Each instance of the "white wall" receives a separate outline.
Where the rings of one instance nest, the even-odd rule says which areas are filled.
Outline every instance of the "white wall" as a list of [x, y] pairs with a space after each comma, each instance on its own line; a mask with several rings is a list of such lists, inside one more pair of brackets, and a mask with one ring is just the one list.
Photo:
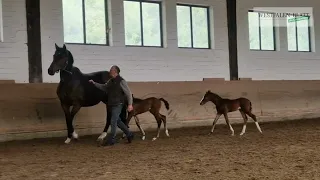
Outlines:
[[[214, 49], [206, 50], [181, 49], [177, 48], [176, 5], [177, 1], [173, 0], [166, 0], [164, 6], [164, 23], [166, 28], [164, 31], [165, 36], [166, 48], [134, 47], [125, 47], [124, 36], [124, 27], [123, 4], [123, 0], [111, 0], [111, 10], [110, 14], [112, 19], [111, 30], [113, 42], [113, 46], [75, 45], [66, 45], [73, 54], [75, 58], [75, 66], [79, 67], [84, 73], [102, 70], [108, 70], [112, 64], [116, 64], [120, 66], [122, 75], [129, 81], [183, 81], [202, 80], [202, 78], [224, 78], [229, 79], [228, 55], [228, 49], [226, 9], [225, 0], [212, 1], [204, 0], [183, 0], [177, 2], [194, 3], [201, 5], [211, 5], [215, 19], [213, 25]], [[61, 0], [41, 0], [41, 22], [43, 62], [43, 78], [45, 82], [58, 82], [59, 75], [51, 76], [47, 75], [47, 70], [52, 60], [52, 56], [54, 52], [54, 43], [63, 44], [63, 25], [62, 4]]]
[[28, 63], [27, 40], [26, 23], [26, 19], [25, 0], [2, 0], [2, 17], [3, 28], [1, 31], [3, 31], [3, 38], [0, 44], [0, 80], [16, 80], [16, 82], [28, 82]]
[[[250, 77], [257, 80], [283, 80], [281, 79], [290, 80], [309, 80], [320, 79], [320, 46], [318, 45], [320, 42], [320, 1], [314, 0], [295, 1], [273, 0], [266, 0], [262, 1], [254, 0], [242, 0], [237, 1], [238, 41], [238, 53], [239, 77]], [[310, 53], [306, 52], [287, 52], [287, 39], [286, 28], [284, 27], [277, 29], [277, 45], [280, 49], [274, 52], [266, 51], [249, 51], [249, 44], [248, 20], [247, 16], [248, 10], [254, 7], [313, 7], [314, 25], [314, 31], [312, 35], [312, 42], [315, 48], [314, 51]]]
[[[91, 72], [109, 68], [113, 64], [118, 64], [122, 69], [123, 76], [130, 81], [180, 81], [200, 80], [204, 78], [224, 78], [229, 79], [226, 9], [225, 0], [183, 0], [179, 1], [171, 0], [165, 0], [164, 15], [165, 39], [166, 48], [125, 47], [124, 42], [123, 0], [111, 0], [111, 4], [112, 32], [113, 46], [66, 45], [75, 56], [75, 64], [84, 72]], [[267, 1], [249, 0], [237, 1], [239, 76], [262, 80], [275, 79], [320, 79], [319, 69], [320, 65], [320, 47], [316, 45], [320, 40], [320, 6], [320, 2], [312, 0], [298, 1], [285, 1], [271, 0]], [[286, 28], [277, 29], [277, 46], [281, 48], [277, 52], [249, 51], [248, 24], [247, 11], [252, 8], [261, 6], [282, 7], [314, 7], [314, 34], [313, 42], [316, 52], [309, 53], [287, 52]], [[7, 79], [13, 79], [19, 82], [28, 82], [28, 63], [25, 6], [25, 0], [2, 0], [3, 40], [0, 44], [0, 80]], [[176, 27], [175, 6], [176, 2], [193, 3], [204, 5], [209, 4], [213, 10], [214, 18], [213, 23], [213, 50], [182, 49], [177, 48], [177, 31]], [[61, 0], [41, 0], [41, 21], [43, 78], [45, 82], [58, 82], [58, 75], [52, 77], [47, 74], [47, 69], [52, 60], [52, 56], [54, 52], [54, 42], [62, 46], [63, 40], [63, 28], [62, 5]]]

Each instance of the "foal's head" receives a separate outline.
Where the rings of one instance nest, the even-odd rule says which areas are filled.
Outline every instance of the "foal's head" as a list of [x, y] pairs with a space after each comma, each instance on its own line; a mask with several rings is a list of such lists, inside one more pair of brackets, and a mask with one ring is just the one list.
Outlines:
[[205, 104], [209, 101], [211, 100], [211, 98], [212, 92], [209, 90], [208, 90], [203, 97], [200, 102], [200, 105], [204, 105]]
[[55, 44], [55, 48], [56, 48], [55, 52], [53, 56], [53, 60], [49, 68], [48, 69], [48, 74], [52, 76], [56, 73], [57, 73], [61, 70], [65, 70], [65, 69], [68, 65], [68, 61], [69, 53], [71, 53], [67, 50], [65, 45], [64, 44], [62, 48]]

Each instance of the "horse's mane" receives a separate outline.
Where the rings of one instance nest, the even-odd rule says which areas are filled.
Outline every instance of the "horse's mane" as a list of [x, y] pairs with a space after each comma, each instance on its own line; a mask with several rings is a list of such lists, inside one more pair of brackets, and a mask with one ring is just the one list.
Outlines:
[[66, 51], [68, 52], [68, 66], [69, 64], [73, 66], [74, 60], [74, 58], [71, 52], [67, 49]]

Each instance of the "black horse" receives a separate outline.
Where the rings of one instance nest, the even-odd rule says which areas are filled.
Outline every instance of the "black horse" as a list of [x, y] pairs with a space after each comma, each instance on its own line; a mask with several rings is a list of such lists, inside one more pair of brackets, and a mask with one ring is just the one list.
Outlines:
[[[57, 88], [57, 94], [59, 98], [62, 108], [64, 112], [67, 126], [67, 138], [65, 142], [66, 144], [70, 143], [72, 137], [78, 140], [78, 135], [75, 131], [73, 127], [73, 120], [78, 111], [83, 107], [88, 107], [96, 105], [102, 101], [103, 103], [107, 104], [107, 97], [106, 93], [100, 90], [88, 81], [91, 79], [99, 83], [106, 83], [111, 77], [108, 71], [104, 71], [94, 72], [89, 74], [85, 74], [80, 71], [78, 67], [73, 66], [74, 60], [72, 53], [67, 49], [65, 43], [62, 48], [55, 44], [56, 51], [53, 56], [53, 60], [48, 70], [48, 74], [52, 76], [60, 71], [60, 82]], [[107, 120], [103, 133], [99, 136], [98, 140], [102, 140], [106, 137], [108, 128], [110, 127], [111, 114], [107, 112]], [[121, 119], [125, 124], [127, 114], [125, 105], [121, 114]], [[72, 108], [70, 112], [70, 107]]]

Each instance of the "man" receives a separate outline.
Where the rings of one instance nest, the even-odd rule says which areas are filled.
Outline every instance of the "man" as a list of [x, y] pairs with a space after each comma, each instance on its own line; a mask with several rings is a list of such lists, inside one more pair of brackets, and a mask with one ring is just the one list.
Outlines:
[[115, 138], [116, 136], [116, 132], [117, 126], [125, 133], [129, 143], [133, 140], [133, 133], [129, 131], [128, 127], [121, 121], [120, 115], [123, 107], [126, 101], [128, 102], [128, 107], [127, 109], [129, 112], [133, 110], [132, 102], [133, 104], [133, 102], [131, 90], [129, 88], [126, 81], [119, 75], [120, 71], [120, 69], [118, 66], [115, 65], [110, 68], [110, 74], [112, 78], [105, 83], [106, 84], [101, 84], [97, 83], [92, 80], [88, 81], [93, 84], [98, 88], [103, 91], [107, 93], [108, 98], [107, 109], [109, 109], [111, 114], [111, 136], [107, 143], [107, 145], [114, 145], [116, 142]]

